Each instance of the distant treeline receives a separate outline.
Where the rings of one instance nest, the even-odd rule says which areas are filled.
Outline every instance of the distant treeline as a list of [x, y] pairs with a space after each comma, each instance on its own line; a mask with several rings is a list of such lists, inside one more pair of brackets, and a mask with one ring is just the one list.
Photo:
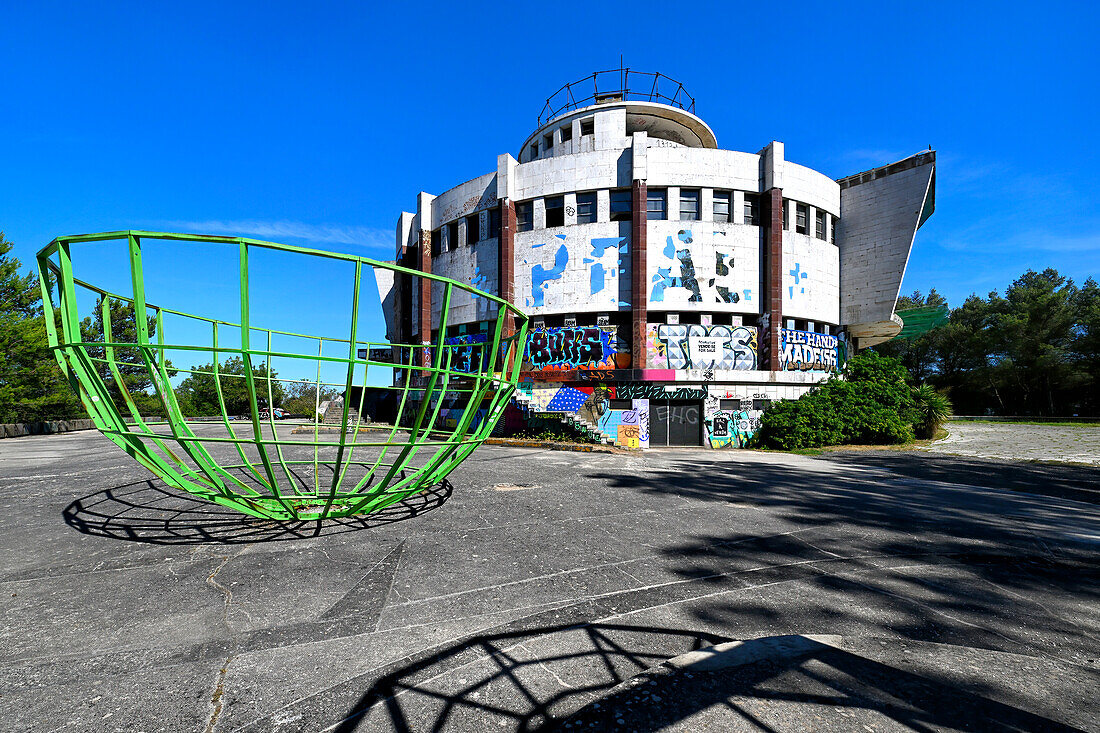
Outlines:
[[[1100, 288], [1091, 276], [1081, 287], [1051, 268], [1042, 272], [1026, 271], [1002, 296], [995, 291], [984, 297], [972, 295], [950, 312], [947, 322], [916, 338], [890, 341], [872, 348], [881, 354], [899, 357], [915, 382], [931, 384], [950, 395], [956, 415], [1100, 416]], [[919, 292], [899, 299], [897, 310], [921, 306], [947, 306], [946, 302], [933, 288], [926, 296]]]

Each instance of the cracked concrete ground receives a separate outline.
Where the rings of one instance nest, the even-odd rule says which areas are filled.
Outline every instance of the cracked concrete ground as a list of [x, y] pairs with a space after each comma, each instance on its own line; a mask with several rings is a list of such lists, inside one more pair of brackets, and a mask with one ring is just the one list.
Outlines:
[[1070, 462], [1100, 467], [1100, 424], [1093, 423], [1071, 424], [1030, 424], [955, 420], [947, 424], [948, 437], [929, 446], [925, 449], [936, 453], [996, 459]]
[[[440, 487], [376, 516], [315, 526], [266, 523], [168, 491], [96, 432], [0, 440], [0, 596], [4, 612], [0, 638], [0, 729], [98, 731], [623, 729], [628, 730], [946, 730], [959, 728], [1097, 730], [1100, 717], [1099, 473], [1098, 469], [884, 452], [807, 457], [746, 452], [652, 451], [641, 455], [579, 454], [490, 446], [480, 448]], [[661, 666], [663, 661], [712, 644], [790, 635], [832, 635], [836, 642], [715, 672]]]

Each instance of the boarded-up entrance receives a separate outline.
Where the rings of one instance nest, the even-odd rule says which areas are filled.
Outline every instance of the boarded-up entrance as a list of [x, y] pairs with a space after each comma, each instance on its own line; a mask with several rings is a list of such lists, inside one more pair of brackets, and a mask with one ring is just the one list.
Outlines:
[[649, 403], [650, 407], [650, 447], [677, 446], [699, 446], [702, 442], [702, 403], [684, 400], [657, 400], [651, 399]]

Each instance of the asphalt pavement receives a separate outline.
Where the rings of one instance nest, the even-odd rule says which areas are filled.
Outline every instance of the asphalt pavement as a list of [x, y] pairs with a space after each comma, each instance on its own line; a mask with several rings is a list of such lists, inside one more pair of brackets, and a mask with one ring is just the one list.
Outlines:
[[0, 730], [144, 731], [699, 730], [1100, 730], [1100, 504], [1095, 500], [1100, 469], [889, 452], [813, 456], [666, 449], [637, 454], [590, 454], [483, 445], [441, 486], [374, 516], [324, 523], [283, 524], [250, 518], [169, 490], [95, 431], [0, 440], [0, 701]]

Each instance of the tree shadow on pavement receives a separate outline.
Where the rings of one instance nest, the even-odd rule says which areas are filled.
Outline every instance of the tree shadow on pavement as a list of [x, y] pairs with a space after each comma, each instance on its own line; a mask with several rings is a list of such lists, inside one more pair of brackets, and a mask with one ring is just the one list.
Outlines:
[[351, 532], [401, 521], [422, 515], [439, 507], [450, 498], [454, 487], [446, 481], [375, 513], [320, 521], [275, 521], [250, 516], [180, 491], [169, 490], [159, 482], [146, 480], [95, 492], [74, 500], [61, 512], [65, 523], [83, 534], [142, 543], [165, 545], [216, 544], [241, 544], [296, 540]]
[[[680, 579], [696, 581], [682, 591], [686, 612], [706, 628], [726, 633], [767, 629], [772, 633], [854, 633], [903, 637], [1032, 654], [1038, 653], [1080, 664], [1095, 664], [1097, 643], [1092, 634], [1100, 601], [1100, 565], [1097, 561], [1100, 512], [1087, 505], [1072, 505], [1030, 495], [950, 487], [862, 466], [804, 459], [796, 465], [736, 460], [708, 463], [678, 458], [656, 471], [631, 475], [600, 474], [594, 478], [644, 493], [675, 495], [707, 504], [740, 506], [734, 531], [702, 530], [660, 549], [668, 570]], [[752, 507], [762, 508], [774, 532], [754, 529]]]

